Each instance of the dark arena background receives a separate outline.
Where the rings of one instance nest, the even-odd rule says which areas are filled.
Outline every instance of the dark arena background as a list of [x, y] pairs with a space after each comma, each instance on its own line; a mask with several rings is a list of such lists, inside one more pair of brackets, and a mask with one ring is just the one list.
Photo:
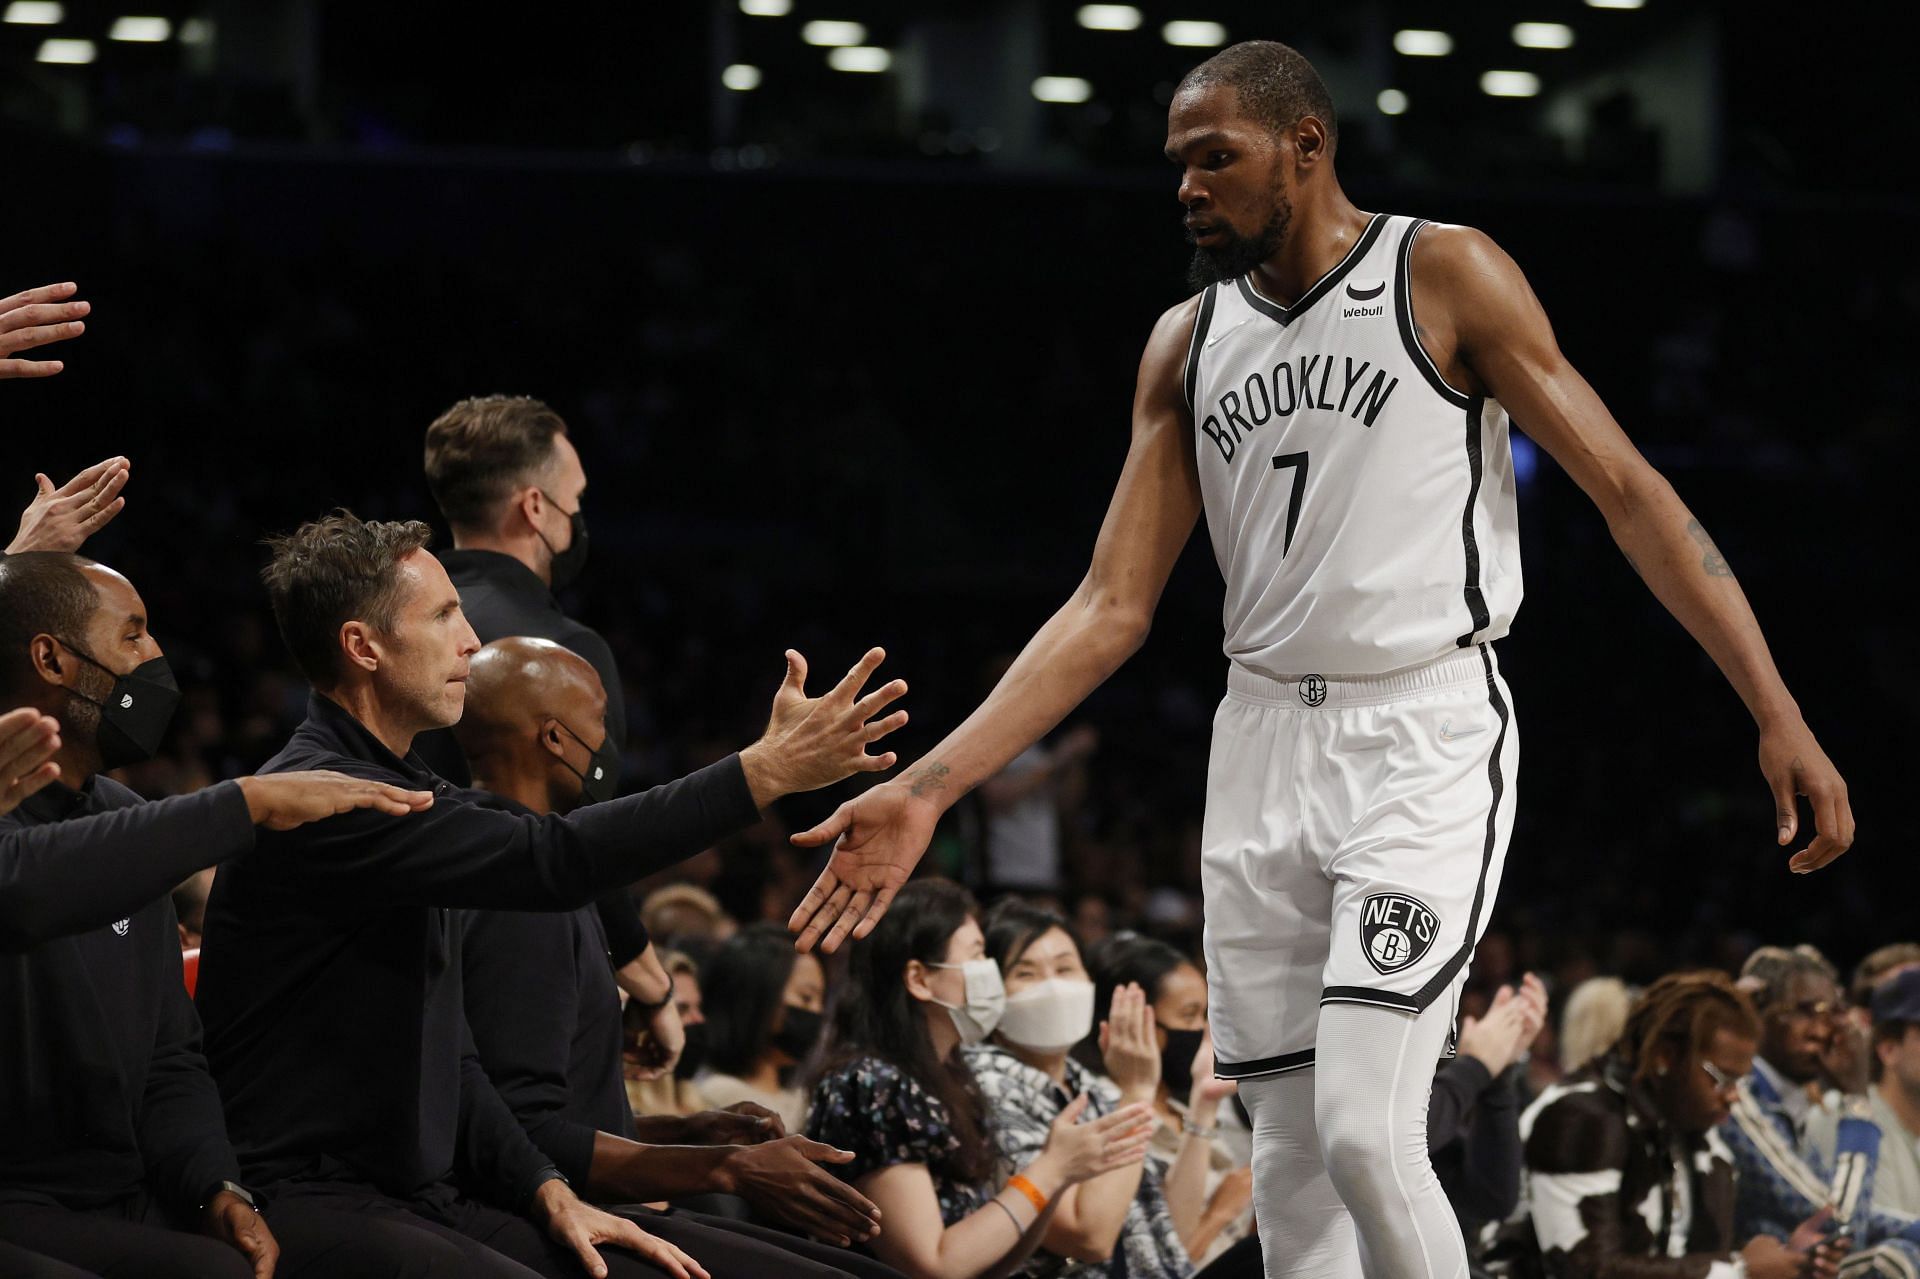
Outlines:
[[[1538, 968], [1557, 992], [1599, 971], [1642, 982], [1683, 963], [1734, 967], [1759, 942], [1814, 942], [1842, 966], [1913, 932], [1912, 837], [1896, 819], [1914, 782], [1911, 574], [1920, 216], [1908, 58], [1878, 5], [1786, 10], [1676, 0], [1291, 3], [1138, 0], [1132, 23], [1060, 0], [761, 0], [513, 7], [235, 0], [205, 4], [0, 3], [0, 293], [72, 278], [95, 308], [60, 377], [0, 386], [0, 479], [13, 500], [115, 452], [133, 459], [127, 511], [88, 548], [137, 582], [188, 695], [162, 758], [129, 776], [149, 796], [251, 771], [286, 740], [306, 697], [265, 610], [260, 539], [342, 504], [369, 518], [438, 518], [420, 473], [424, 427], [456, 398], [499, 391], [542, 397], [566, 417], [586, 465], [594, 560], [564, 603], [609, 638], [628, 682], [630, 786], [669, 779], [752, 738], [792, 645], [825, 677], [877, 643], [913, 685], [901, 756], [911, 760], [975, 705], [993, 660], [1015, 649], [1078, 582], [1126, 447], [1135, 368], [1154, 317], [1185, 294], [1176, 171], [1160, 157], [1172, 84], [1223, 42], [1257, 37], [1292, 42], [1322, 69], [1341, 111], [1340, 172], [1357, 205], [1480, 226], [1526, 270], [1571, 359], [1712, 531], [1750, 596], [1789, 686], [1853, 790], [1860, 837], [1844, 860], [1809, 878], [1788, 874], [1747, 715], [1710, 662], [1631, 574], [1595, 509], [1541, 451], [1518, 443], [1527, 599], [1502, 653], [1525, 742], [1517, 829], [1478, 984]], [[1067, 907], [1198, 946], [1198, 845], [1210, 714], [1222, 688], [1219, 576], [1201, 533], [1173, 578], [1148, 646], [1071, 719], [1100, 731], [1082, 792], [1066, 804]], [[783, 803], [774, 821], [689, 867], [738, 919], [785, 918], [815, 873], [783, 840], [852, 793], [850, 785]], [[966, 803], [949, 815], [928, 866], [978, 884], [980, 818]]]

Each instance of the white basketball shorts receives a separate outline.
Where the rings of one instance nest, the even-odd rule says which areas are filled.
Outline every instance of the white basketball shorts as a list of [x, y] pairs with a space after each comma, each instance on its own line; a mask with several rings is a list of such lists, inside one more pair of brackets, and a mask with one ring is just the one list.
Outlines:
[[1360, 1003], [1418, 1012], [1443, 996], [1452, 1003], [1492, 908], [1512, 828], [1518, 748], [1511, 698], [1490, 646], [1482, 644], [1413, 668], [1375, 677], [1265, 677], [1234, 665], [1214, 722], [1202, 850], [1210, 1013], [1219, 1075], [1232, 1079], [1269, 1075], [1312, 1066], [1320, 1004]]

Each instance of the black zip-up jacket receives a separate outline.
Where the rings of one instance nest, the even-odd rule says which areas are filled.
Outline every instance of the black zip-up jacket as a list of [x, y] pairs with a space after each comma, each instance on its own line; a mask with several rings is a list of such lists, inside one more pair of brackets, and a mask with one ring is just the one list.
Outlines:
[[665, 786], [555, 817], [504, 811], [492, 796], [452, 787], [429, 773], [415, 754], [399, 759], [339, 705], [316, 693], [307, 719], [263, 773], [322, 768], [436, 793], [432, 809], [398, 818], [363, 809], [283, 832], [260, 831], [258, 855], [222, 869], [209, 902], [198, 990], [212, 1068], [226, 1098], [229, 1128], [248, 1177], [265, 1188], [293, 1178], [354, 1181], [403, 1197], [451, 1181], [470, 1194], [519, 1212], [547, 1169], [474, 1058], [464, 1012], [458, 923], [451, 908], [569, 910], [583, 906], [612, 884], [630, 882], [691, 855], [758, 818], [737, 755]]
[[[241, 1180], [213, 1079], [201, 1051], [201, 1026], [184, 988], [175, 913], [160, 878], [252, 847], [255, 832], [238, 786], [227, 783], [169, 803], [144, 804], [132, 790], [97, 775], [78, 791], [54, 783], [0, 819], [0, 847], [10, 907], [24, 912], [8, 921], [9, 944], [0, 956], [0, 1004], [7, 1022], [0, 1034], [0, 1200], [50, 1203], [77, 1209], [103, 1206], [145, 1190], [176, 1213], [192, 1214], [221, 1180]], [[117, 910], [125, 916], [85, 932], [72, 931], [78, 920], [112, 918]], [[31, 945], [33, 934], [69, 932]]]

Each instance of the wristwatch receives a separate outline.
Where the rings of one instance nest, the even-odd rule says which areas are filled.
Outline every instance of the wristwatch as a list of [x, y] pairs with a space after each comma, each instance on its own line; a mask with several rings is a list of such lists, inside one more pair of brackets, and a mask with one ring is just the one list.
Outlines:
[[205, 1195], [200, 1210], [204, 1214], [211, 1206], [212, 1200], [223, 1192], [232, 1194], [257, 1213], [259, 1209], [254, 1196], [247, 1188], [230, 1180], [220, 1180]]

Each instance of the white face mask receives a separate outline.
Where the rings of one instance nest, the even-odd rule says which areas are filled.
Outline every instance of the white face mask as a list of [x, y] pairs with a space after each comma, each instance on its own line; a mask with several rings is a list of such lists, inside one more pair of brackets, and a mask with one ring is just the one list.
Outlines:
[[926, 967], [941, 969], [961, 969], [964, 978], [965, 1002], [954, 1006], [936, 998], [932, 1001], [948, 1010], [963, 1044], [977, 1044], [989, 1036], [998, 1024], [1006, 1005], [1005, 990], [997, 964], [992, 959], [984, 957], [959, 964], [931, 964]]
[[1091, 981], [1068, 978], [1051, 978], [1030, 986], [1007, 998], [1004, 1011], [997, 1028], [1000, 1035], [1012, 1044], [1038, 1052], [1052, 1053], [1065, 1051], [1082, 1040], [1091, 1030], [1094, 1016], [1095, 986]]

